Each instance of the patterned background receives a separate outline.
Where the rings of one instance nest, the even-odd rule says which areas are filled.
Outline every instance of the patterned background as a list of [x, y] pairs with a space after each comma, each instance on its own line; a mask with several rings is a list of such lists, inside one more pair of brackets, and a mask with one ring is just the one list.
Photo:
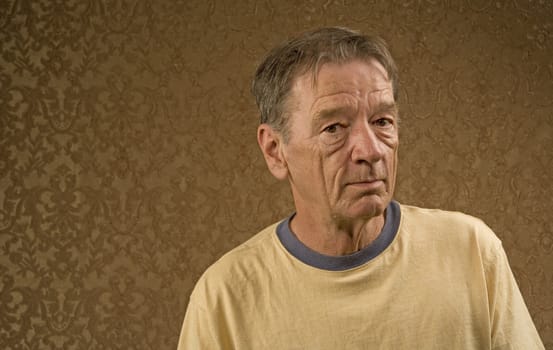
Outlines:
[[257, 114], [248, 84], [261, 55], [291, 34], [322, 25], [343, 25], [380, 34], [388, 40], [400, 66], [402, 123], [397, 198], [404, 203], [463, 211], [483, 218], [503, 241], [517, 279], [547, 349], [553, 349], [553, 233], [551, 227], [553, 147], [553, 2], [545, 0], [416, 0], [404, 1], [302, 0], [224, 1], [208, 0], [157, 1], [121, 0], [0, 0], [0, 349], [174, 349], [190, 292], [199, 275], [216, 258], [267, 225], [289, 214], [293, 207], [286, 185], [273, 179], [267, 171], [255, 141]]

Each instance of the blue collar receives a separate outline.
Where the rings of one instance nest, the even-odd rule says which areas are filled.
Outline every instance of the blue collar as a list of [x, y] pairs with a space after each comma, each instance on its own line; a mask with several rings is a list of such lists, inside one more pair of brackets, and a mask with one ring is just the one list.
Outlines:
[[359, 251], [352, 254], [341, 256], [330, 256], [319, 253], [311, 249], [302, 243], [290, 229], [290, 221], [295, 214], [292, 215], [277, 226], [276, 232], [279, 239], [288, 252], [296, 258], [306, 264], [316, 268], [332, 271], [342, 271], [354, 268], [362, 265], [376, 257], [386, 249], [393, 241], [398, 231], [401, 216], [399, 203], [391, 201], [385, 212], [385, 223], [380, 234], [371, 244]]

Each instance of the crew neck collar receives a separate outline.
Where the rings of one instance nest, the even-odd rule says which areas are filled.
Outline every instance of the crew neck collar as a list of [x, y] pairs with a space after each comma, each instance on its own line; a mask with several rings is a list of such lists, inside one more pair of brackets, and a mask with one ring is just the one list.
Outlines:
[[306, 264], [319, 269], [333, 271], [342, 271], [351, 269], [362, 265], [375, 258], [387, 248], [393, 242], [398, 230], [401, 216], [399, 204], [395, 201], [391, 201], [387, 207], [385, 213], [385, 222], [380, 234], [371, 244], [361, 250], [351, 254], [340, 256], [332, 256], [319, 253], [308, 247], [300, 241], [290, 228], [290, 222], [295, 214], [292, 215], [278, 225], [276, 231], [278, 238], [287, 251], [296, 258]]

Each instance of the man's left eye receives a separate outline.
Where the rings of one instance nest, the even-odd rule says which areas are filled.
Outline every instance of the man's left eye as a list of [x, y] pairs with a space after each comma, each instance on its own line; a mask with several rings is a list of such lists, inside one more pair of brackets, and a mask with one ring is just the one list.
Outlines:
[[376, 126], [383, 127], [387, 127], [391, 125], [392, 125], [392, 121], [386, 118], [379, 118], [381, 119], [377, 119], [374, 123]]

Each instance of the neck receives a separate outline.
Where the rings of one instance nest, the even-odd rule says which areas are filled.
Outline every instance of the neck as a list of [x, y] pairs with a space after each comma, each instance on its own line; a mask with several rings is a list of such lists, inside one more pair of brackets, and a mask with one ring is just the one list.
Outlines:
[[354, 253], [370, 245], [379, 235], [384, 225], [385, 219], [384, 213], [370, 218], [362, 218], [354, 220], [335, 218], [321, 218], [310, 215], [298, 211], [290, 223], [292, 231], [302, 243], [311, 249], [322, 254], [333, 256], [340, 256]]

